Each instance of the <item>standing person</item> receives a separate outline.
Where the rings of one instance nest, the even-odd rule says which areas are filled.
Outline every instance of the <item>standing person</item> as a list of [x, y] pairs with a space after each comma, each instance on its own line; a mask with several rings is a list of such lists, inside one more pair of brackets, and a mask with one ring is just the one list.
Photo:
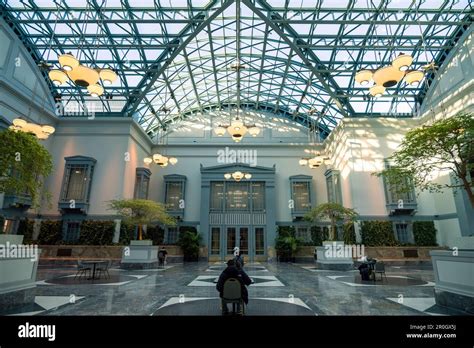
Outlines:
[[[227, 267], [221, 274], [217, 283], [216, 288], [218, 290], [220, 298], [223, 298], [224, 285], [225, 281], [231, 278], [238, 279], [241, 285], [241, 290], [242, 298], [245, 304], [248, 304], [248, 292], [246, 286], [250, 285], [252, 282], [246, 273], [242, 269], [238, 269], [235, 264], [235, 261], [232, 259], [227, 262]], [[224, 315], [228, 314], [227, 304], [221, 299], [222, 310], [222, 314]], [[243, 308], [240, 308], [240, 303], [237, 307], [237, 312], [239, 315], [243, 315]]]
[[239, 251], [237, 255], [234, 258], [234, 260], [236, 267], [240, 269], [243, 268], [244, 264], [244, 257], [242, 251]]
[[166, 263], [167, 255], [168, 253], [164, 246], [162, 246], [158, 253], [159, 266], [163, 266], [164, 267]]

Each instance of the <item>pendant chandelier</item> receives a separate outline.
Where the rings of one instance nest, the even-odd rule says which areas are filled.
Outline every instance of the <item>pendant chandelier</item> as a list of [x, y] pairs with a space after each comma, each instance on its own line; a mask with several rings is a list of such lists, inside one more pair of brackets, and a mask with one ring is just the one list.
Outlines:
[[[81, 42], [78, 47], [79, 57], [74, 56], [71, 52], [65, 53], [58, 56], [60, 68], [50, 70], [48, 75], [54, 85], [59, 86], [64, 84], [68, 81], [79, 87], [86, 88], [92, 97], [100, 97], [104, 92], [104, 86], [112, 85], [117, 79], [117, 75], [112, 69], [106, 68], [102, 69], [90, 67], [80, 63], [80, 57], [81, 53], [84, 49], [85, 39], [81, 36]], [[95, 60], [98, 60], [99, 44], [99, 30], [104, 24], [102, 19], [101, 24], [99, 19], [97, 23], [96, 40], [96, 49]], [[86, 2], [86, 6], [85, 13], [94, 12], [90, 3]], [[87, 33], [87, 19], [85, 19], [83, 25], [82, 31]], [[51, 44], [52, 44], [57, 22], [56, 22], [52, 31]], [[58, 5], [58, 12], [55, 16], [59, 16], [60, 8]], [[48, 52], [48, 58], [51, 51], [51, 46]]]
[[237, 116], [236, 119], [231, 122], [230, 125], [219, 125], [214, 128], [214, 134], [220, 137], [225, 136], [226, 130], [235, 142], [240, 142], [244, 136], [248, 133], [253, 137], [255, 137], [259, 135], [261, 131], [259, 127], [255, 125], [246, 126], [242, 120]]
[[[144, 158], [144, 163], [148, 165], [152, 163], [153, 162], [157, 165], [161, 166], [162, 167], [166, 167], [170, 164], [173, 165], [177, 164], [178, 160], [176, 157], [167, 156], [164, 154], [156, 153], [149, 157]], [[162, 143], [160, 144], [166, 148], [166, 147], [168, 143], [167, 136], [163, 135], [161, 138]], [[163, 129], [163, 133], [164, 135], [167, 129]], [[166, 154], [166, 149], [165, 152]]]
[[236, 62], [230, 66], [230, 69], [235, 71], [237, 76], [237, 115], [235, 119], [230, 122], [230, 125], [219, 125], [214, 128], [214, 132], [217, 136], [222, 137], [227, 131], [231, 136], [234, 142], [240, 142], [244, 136], [248, 133], [254, 137], [258, 136], [261, 130], [258, 126], [254, 125], [246, 126], [243, 121], [239, 119], [240, 103], [240, 71], [247, 67], [241, 63], [240, 58], [240, 0], [236, 0]]
[[318, 152], [316, 152], [314, 157], [306, 158], [301, 158], [299, 161], [299, 165], [303, 166], [307, 166], [311, 169], [313, 169], [317, 168], [323, 164], [330, 164], [330, 160], [329, 156], [325, 155], [322, 155]]
[[385, 66], [375, 70], [366, 69], [358, 71], [355, 76], [356, 82], [363, 86], [368, 86], [372, 80], [374, 83], [369, 89], [370, 95], [376, 98], [380, 97], [385, 93], [386, 89], [395, 86], [403, 79], [409, 86], [418, 86], [423, 78], [424, 76], [424, 72], [419, 70], [408, 70], [413, 61], [413, 56], [402, 53], [394, 59], [391, 65]]
[[16, 132], [20, 131], [28, 133], [35, 135], [38, 139], [42, 140], [46, 140], [49, 136], [55, 132], [55, 127], [48, 125], [39, 125], [34, 123], [30, 123], [22, 119], [18, 118], [13, 120], [12, 125], [8, 128]]
[[244, 179], [250, 180], [252, 177], [253, 176], [249, 173], [244, 173], [240, 171], [236, 171], [232, 173], [228, 173], [224, 174], [224, 178], [227, 180], [230, 180], [231, 178], [238, 182]]
[[80, 64], [79, 60], [70, 53], [60, 55], [58, 59], [62, 69], [54, 69], [49, 72], [49, 77], [52, 81], [54, 85], [59, 86], [67, 82], [68, 80], [72, 82], [77, 86], [86, 88], [91, 96], [98, 97], [104, 93], [104, 89], [99, 82], [100, 80], [103, 86], [108, 86], [117, 80], [117, 75], [112, 69], [94, 69], [84, 65]]
[[153, 162], [157, 165], [164, 167], [168, 166], [168, 164], [175, 165], [178, 161], [178, 159], [174, 157], [168, 157], [164, 155], [157, 153], [155, 154], [154, 154], [150, 157], [145, 157], [144, 159], [144, 163], [148, 165], [152, 163]]

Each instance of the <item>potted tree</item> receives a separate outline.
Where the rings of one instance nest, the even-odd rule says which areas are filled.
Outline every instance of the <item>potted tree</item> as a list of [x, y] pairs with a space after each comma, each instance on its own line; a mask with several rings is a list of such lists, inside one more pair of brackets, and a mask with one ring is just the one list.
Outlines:
[[143, 238], [143, 226], [155, 223], [170, 226], [175, 226], [175, 219], [166, 212], [166, 209], [163, 204], [151, 200], [137, 199], [124, 199], [120, 200], [113, 200], [109, 202], [109, 210], [115, 210], [122, 219], [123, 222], [138, 227], [138, 234], [137, 239], [141, 241]]
[[167, 213], [164, 205], [150, 200], [138, 199], [123, 199], [121, 200], [113, 200], [109, 202], [109, 210], [115, 210], [125, 223], [138, 226], [138, 241], [130, 241], [130, 246], [125, 247], [123, 251], [122, 258], [121, 267], [126, 268], [151, 268], [158, 264], [158, 246], [153, 246], [153, 240], [143, 241], [143, 226], [155, 223], [171, 226], [176, 224], [174, 218]]
[[329, 240], [333, 241], [337, 239], [337, 226], [345, 225], [355, 222], [358, 216], [355, 210], [350, 208], [346, 208], [340, 204], [336, 203], [323, 203], [314, 208], [306, 214], [305, 219], [314, 222], [326, 222], [329, 220], [330, 225], [329, 236]]
[[341, 204], [329, 202], [330, 203], [324, 203], [319, 205], [306, 214], [305, 219], [314, 222], [329, 222], [330, 226], [329, 233], [329, 241], [323, 241], [323, 247], [316, 247], [316, 262], [318, 266], [323, 269], [336, 270], [349, 270], [353, 268], [352, 252], [349, 256], [344, 245], [344, 241], [337, 241], [338, 235], [337, 230], [338, 226], [342, 226], [345, 228], [354, 223], [359, 215], [354, 210], [343, 206]]

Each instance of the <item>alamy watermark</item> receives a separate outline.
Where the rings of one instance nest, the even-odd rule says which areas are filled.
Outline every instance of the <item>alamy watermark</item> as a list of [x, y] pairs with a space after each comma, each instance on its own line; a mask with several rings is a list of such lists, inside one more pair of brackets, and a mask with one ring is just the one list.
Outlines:
[[0, 244], [0, 259], [5, 258], [17, 258], [28, 259], [28, 258], [32, 261], [38, 261], [39, 257], [39, 252], [38, 245], [11, 244], [10, 242], [6, 242], [6, 244]]
[[254, 168], [257, 164], [257, 149], [242, 149], [236, 150], [228, 148], [230, 147], [225, 147], [225, 149], [221, 149], [217, 151], [217, 163], [225, 164], [244, 163], [249, 165]]
[[360, 244], [356, 244], [350, 245], [340, 243], [333, 242], [333, 243], [324, 245], [325, 252], [325, 258], [357, 258], [359, 259], [365, 256], [365, 246]]

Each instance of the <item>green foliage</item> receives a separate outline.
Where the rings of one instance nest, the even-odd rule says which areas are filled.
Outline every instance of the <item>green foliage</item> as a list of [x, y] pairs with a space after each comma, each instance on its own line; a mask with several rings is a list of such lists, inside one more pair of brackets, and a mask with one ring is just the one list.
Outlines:
[[[465, 190], [474, 209], [474, 181], [468, 180], [469, 172], [474, 169], [474, 115], [470, 113], [460, 113], [455, 116], [436, 121], [429, 126], [424, 126], [408, 131], [398, 150], [389, 157], [391, 167], [374, 175], [384, 177], [388, 184], [396, 189], [397, 193], [404, 193], [410, 191], [409, 182], [422, 191], [427, 190], [431, 192], [440, 192], [445, 188], [461, 188]], [[441, 183], [431, 180], [432, 172], [446, 171], [452, 174], [456, 183]]]
[[40, 144], [35, 136], [27, 133], [5, 130], [0, 133], [0, 193], [19, 194], [26, 194], [31, 196], [33, 207], [38, 207], [41, 195], [45, 194], [43, 183], [45, 178], [51, 173], [53, 165], [52, 158], [50, 154], [43, 145]]
[[135, 240], [135, 231], [136, 227], [133, 225], [122, 222], [121, 224], [120, 233], [119, 244], [122, 245], [129, 245], [131, 240]]
[[279, 226], [277, 230], [277, 237], [275, 241], [275, 248], [280, 260], [286, 260], [291, 259], [298, 249], [300, 242], [295, 236], [295, 228], [292, 226]]
[[324, 227], [318, 226], [312, 226], [311, 229], [311, 236], [313, 243], [314, 246], [322, 246], [322, 242], [328, 240], [329, 234], [329, 228], [325, 226]]
[[81, 222], [80, 229], [80, 233], [79, 240], [73, 244], [82, 245], [111, 245], [113, 238], [115, 229], [114, 227], [115, 225], [113, 221], [103, 221], [89, 220], [85, 220]]
[[153, 245], [159, 245], [163, 244], [164, 236], [164, 229], [159, 226], [147, 226], [147, 230], [145, 234], [144, 233], [144, 238], [153, 241]]
[[391, 221], [363, 221], [361, 224], [361, 230], [362, 244], [369, 246], [397, 246], [398, 244], [394, 236], [393, 230], [393, 226]]
[[33, 231], [34, 221], [32, 221], [28, 219], [22, 219], [24, 220], [20, 220], [18, 228], [17, 233], [24, 236], [23, 243], [26, 244], [30, 244], [34, 241], [32, 240], [33, 236]]
[[189, 230], [185, 230], [179, 234], [179, 238], [177, 243], [181, 248], [183, 252], [184, 257], [184, 261], [197, 261], [199, 257], [199, 249], [201, 242], [201, 235], [195, 231]]
[[62, 238], [62, 221], [45, 220], [41, 222], [40, 232], [38, 236], [38, 244], [43, 245], [54, 245], [61, 244]]
[[348, 223], [343, 226], [343, 240], [345, 244], [351, 245], [356, 244], [355, 228], [353, 223]]
[[174, 218], [167, 213], [164, 205], [151, 200], [137, 199], [124, 199], [122, 200], [113, 200], [109, 202], [109, 209], [114, 210], [121, 216], [124, 223], [132, 225], [137, 225], [140, 227], [144, 225], [151, 225], [155, 223], [171, 226], [175, 226], [176, 222]]
[[355, 222], [358, 216], [357, 212], [354, 209], [346, 208], [340, 204], [336, 203], [323, 203], [312, 209], [305, 217], [305, 219], [314, 222], [321, 222], [329, 220], [331, 225], [330, 236], [329, 235], [330, 240], [335, 240], [336, 236], [337, 238], [336, 227], [338, 225], [344, 225], [348, 223]]
[[437, 246], [436, 237], [436, 229], [433, 221], [415, 221], [413, 224], [413, 232], [415, 244], [419, 246]]

